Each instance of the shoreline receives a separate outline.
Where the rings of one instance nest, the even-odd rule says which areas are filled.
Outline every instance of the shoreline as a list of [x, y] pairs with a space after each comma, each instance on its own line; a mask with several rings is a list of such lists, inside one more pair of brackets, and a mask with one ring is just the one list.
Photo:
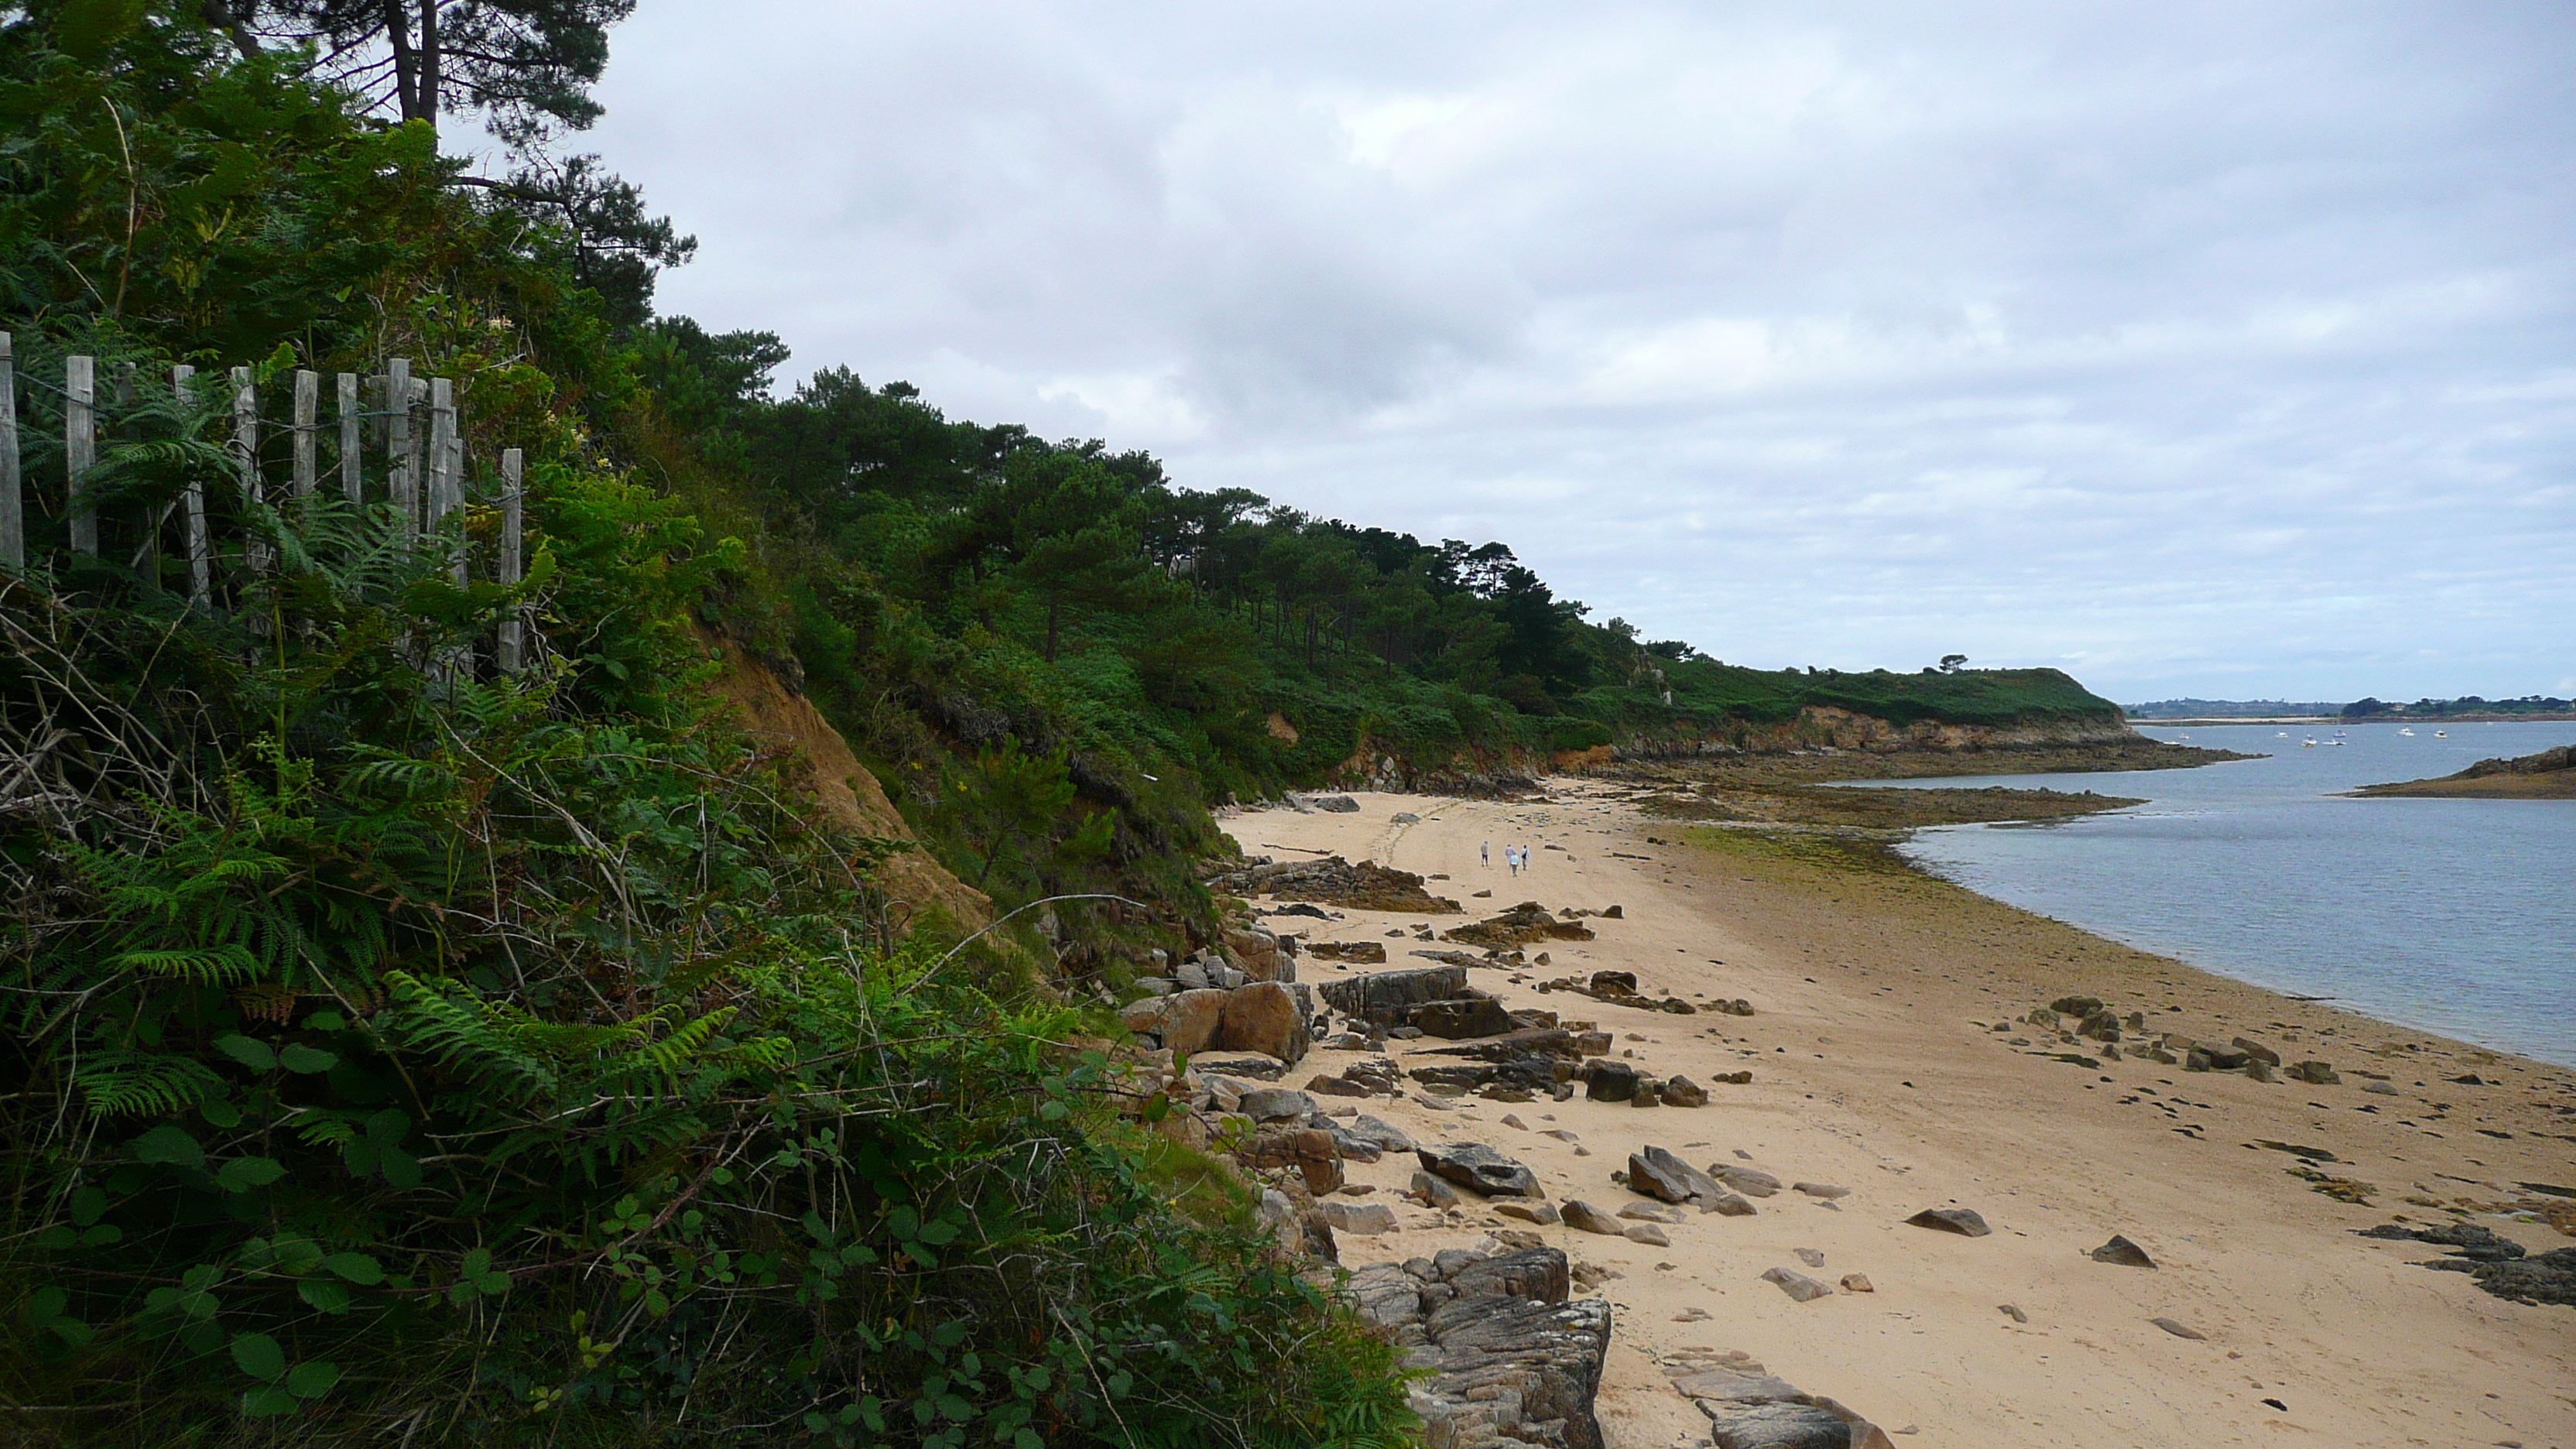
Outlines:
[[[1683, 1349], [1739, 1349], [1925, 1446], [2304, 1437], [2335, 1444], [2551, 1444], [2576, 1449], [2576, 1316], [2488, 1297], [2463, 1275], [2422, 1270], [2433, 1249], [2350, 1236], [2404, 1214], [2418, 1225], [2453, 1221], [2444, 1208], [2537, 1200], [2519, 1182], [2576, 1187], [2576, 1074], [2204, 972], [1978, 896], [1885, 853], [1873, 867], [1834, 833], [1715, 830], [1641, 816], [1609, 780], [1553, 779], [1538, 802], [1360, 794], [1358, 815], [1247, 813], [1225, 823], [1248, 850], [1327, 851], [1421, 873], [1480, 915], [1528, 898], [1553, 907], [1625, 906], [1586, 943], [1552, 943], [1552, 965], [1470, 973], [1507, 1004], [1598, 1020], [1642, 1072], [1755, 1075], [1699, 1109], [1374, 1098], [1362, 1105], [1424, 1141], [1482, 1141], [1531, 1165], [1554, 1202], [1579, 1197], [1614, 1212], [1633, 1200], [1607, 1175], [1642, 1144], [1852, 1188], [1832, 1209], [1784, 1192], [1749, 1218], [1691, 1218], [1659, 1249], [1551, 1225], [1542, 1237], [1624, 1277], [1602, 1283], [1617, 1317], [1599, 1410], [1613, 1449], [1704, 1441], [1708, 1427], [1656, 1367]], [[2293, 1059], [2333, 1059], [2340, 1086], [2275, 1082], [2083, 1054], [2014, 1020], [2067, 993], [2092, 994], [2207, 1042], [2244, 1034]], [[1448, 1216], [1405, 1205], [1395, 1234], [1342, 1238], [1347, 1266], [1470, 1245], [1509, 1222], [1474, 1204]], [[1751, 1000], [1755, 1017], [1650, 1013], [1534, 988], [1540, 978], [1626, 969], [1659, 993]], [[1391, 968], [1414, 964], [1397, 936], [1474, 920], [1346, 910], [1329, 922], [1284, 918], [1316, 939], [1384, 942]], [[1877, 1290], [1796, 1303], [1757, 1275], [1801, 1265], [1800, 1246], [1825, 1256], [1818, 1278], [1863, 1272]], [[1969, 1241], [1902, 1225], [1911, 1212], [1954, 1203], [1983, 1211], [1996, 1235]], [[1478, 842], [1537, 845], [1538, 869], [1518, 879], [1477, 863]], [[2159, 1269], [2114, 1268], [2083, 1256], [2115, 1232], [2146, 1246]], [[2576, 1243], [2543, 1223], [2474, 1216], [2537, 1253]], [[1388, 1202], [1410, 1179], [1409, 1155], [1350, 1170]], [[1326, 1049], [1299, 1065], [1287, 1086], [1365, 1057]], [[2315, 1177], [2372, 1184], [2367, 1206], [2325, 1195]], [[2255, 1145], [2269, 1140], [2330, 1154], [2332, 1166]], [[2167, 1315], [2208, 1335], [2192, 1343], [2152, 1326]], [[1305, 980], [1334, 979], [1333, 964], [1308, 958]]]

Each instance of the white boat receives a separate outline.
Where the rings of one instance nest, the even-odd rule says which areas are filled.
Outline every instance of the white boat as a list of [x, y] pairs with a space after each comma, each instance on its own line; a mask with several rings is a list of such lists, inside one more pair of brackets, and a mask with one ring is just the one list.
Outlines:
[[2447, 730], [2441, 730], [2437, 729], [2435, 733], [2435, 738], [2447, 738]]
[[2276, 738], [2288, 739], [2289, 737], [2286, 731], [2281, 731], [2276, 734]]
[[2413, 737], [2416, 733], [2409, 727], [2400, 727], [2399, 735], [2407, 737]]
[[2307, 737], [2301, 741], [2301, 748], [2313, 748], [2318, 746], [2319, 742], [2315, 737]]

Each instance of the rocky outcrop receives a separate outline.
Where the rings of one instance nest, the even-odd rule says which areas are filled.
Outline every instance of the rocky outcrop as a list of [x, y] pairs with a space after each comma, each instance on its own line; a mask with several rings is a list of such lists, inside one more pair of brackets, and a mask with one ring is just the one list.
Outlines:
[[1682, 1350], [1662, 1365], [1677, 1390], [1710, 1418], [1715, 1449], [1895, 1449], [1887, 1433], [1835, 1400], [1806, 1392], [1766, 1371], [1763, 1365], [1740, 1351]]
[[1493, 950], [1504, 950], [1542, 940], [1593, 940], [1596, 934], [1575, 919], [1561, 919], [1537, 901], [1525, 901], [1498, 915], [1441, 933], [1446, 940]]
[[1342, 1290], [1362, 1315], [1393, 1332], [1411, 1367], [1428, 1372], [1412, 1389], [1413, 1406], [1426, 1422], [1422, 1442], [1429, 1449], [1481, 1449], [1485, 1446], [1529, 1445], [1555, 1449], [1601, 1449], [1603, 1438], [1594, 1410], [1612, 1326], [1611, 1306], [1603, 1300], [1569, 1301], [1571, 1274], [1563, 1251], [1542, 1247], [1495, 1256], [1460, 1250], [1443, 1251], [1434, 1258], [1370, 1265], [1354, 1272]]
[[1260, 896], [1285, 897], [1358, 909], [1425, 914], [1460, 914], [1460, 903], [1428, 894], [1421, 875], [1391, 869], [1366, 860], [1355, 865], [1337, 855], [1319, 860], [1257, 863], [1212, 875], [1205, 882], [1211, 890], [1247, 897]]

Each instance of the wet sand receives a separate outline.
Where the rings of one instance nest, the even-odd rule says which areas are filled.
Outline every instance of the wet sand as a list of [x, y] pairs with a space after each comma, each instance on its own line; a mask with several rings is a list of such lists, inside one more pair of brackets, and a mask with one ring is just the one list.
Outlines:
[[[1744, 1350], [1805, 1390], [1838, 1398], [1913, 1445], [2499, 1445], [2576, 1449], [2576, 1309], [2507, 1303], [2460, 1274], [2411, 1267], [2439, 1249], [2351, 1236], [2401, 1215], [2420, 1226], [2453, 1221], [2438, 1204], [2532, 1200], [2522, 1182], [2576, 1186], [2576, 1075], [2219, 978], [1862, 858], [1638, 816], [1615, 785], [1553, 779], [1545, 804], [1361, 794], [1358, 815], [1245, 812], [1223, 822], [1250, 855], [1324, 851], [1422, 873], [1470, 914], [1443, 918], [1340, 909], [1336, 920], [1273, 919], [1310, 940], [1382, 941], [1389, 970], [1418, 964], [1411, 927], [1444, 929], [1529, 899], [1555, 908], [1623, 906], [1591, 942], [1546, 942], [1552, 965], [1469, 973], [1508, 1004], [1597, 1021], [1647, 1074], [1687, 1074], [1713, 1094], [1706, 1108], [1378, 1097], [1355, 1104], [1425, 1141], [1482, 1141], [1530, 1165], [1555, 1203], [1577, 1197], [1612, 1212], [1639, 1200], [1609, 1178], [1642, 1145], [1852, 1189], [1832, 1207], [1785, 1190], [1744, 1218], [1696, 1215], [1668, 1227], [1670, 1248], [1503, 1219], [1479, 1203], [1444, 1215], [1399, 1199], [1416, 1165], [1408, 1153], [1348, 1170], [1398, 1209], [1399, 1232], [1340, 1240], [1348, 1266], [1476, 1244], [1497, 1227], [1528, 1231], [1620, 1276], [1601, 1285], [1618, 1325], [1599, 1408], [1612, 1449], [1705, 1443], [1707, 1421], [1670, 1389], [1657, 1359], [1685, 1347]], [[2079, 1051], [2034, 1028], [1988, 1029], [2074, 992], [2147, 1014], [2150, 1028], [2222, 1043], [2238, 1035], [2337, 1066], [2341, 1086], [2265, 1082], [2130, 1059], [2083, 1067], [2044, 1054]], [[1756, 1016], [1648, 1013], [1534, 985], [1602, 969], [1632, 970], [1654, 995], [1749, 999]], [[2325, 1197], [2264, 1139], [2328, 1150], [2339, 1160], [2304, 1170], [2375, 1185], [2370, 1207]], [[1798, 1304], [1758, 1275], [1777, 1265], [1829, 1282], [1862, 1272], [1876, 1289]], [[1995, 1231], [1972, 1240], [1904, 1225], [1920, 1208], [1974, 1207]], [[2117, 1232], [2148, 1249], [2156, 1270], [2097, 1264], [2084, 1255]], [[2536, 1252], [2576, 1243], [2545, 1224], [2477, 1217]], [[1358, 1054], [1318, 1050], [1281, 1083], [1334, 1072]], [[1533, 847], [1531, 873], [1507, 876], [1504, 843]], [[1333, 980], [1335, 964], [1306, 958], [1301, 979]], [[2364, 1071], [2384, 1074], [2398, 1095], [2366, 1093]], [[2205, 1341], [2170, 1336], [2155, 1317], [2189, 1324]], [[1715, 1074], [1747, 1069], [1751, 1085], [1711, 1085]], [[1440, 1041], [1389, 1043], [1397, 1060]]]

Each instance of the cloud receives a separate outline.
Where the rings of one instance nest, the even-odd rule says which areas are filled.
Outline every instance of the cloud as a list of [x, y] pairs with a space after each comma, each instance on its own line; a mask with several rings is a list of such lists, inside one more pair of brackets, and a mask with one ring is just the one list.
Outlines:
[[779, 330], [799, 361], [915, 381], [953, 414], [1157, 449], [1184, 484], [1254, 487], [1292, 505], [1437, 536], [1503, 537], [1569, 595], [1747, 663], [1910, 667], [1958, 649], [1984, 662], [2062, 663], [2121, 698], [2253, 692], [2309, 697], [2525, 692], [2565, 673], [2576, 560], [2576, 123], [2563, 92], [2576, 36], [2551, 6], [2177, 5], [2118, 11], [2036, 4], [1156, 6], [655, 3], [617, 33], [598, 145], [704, 243], [662, 298], [713, 326]]

